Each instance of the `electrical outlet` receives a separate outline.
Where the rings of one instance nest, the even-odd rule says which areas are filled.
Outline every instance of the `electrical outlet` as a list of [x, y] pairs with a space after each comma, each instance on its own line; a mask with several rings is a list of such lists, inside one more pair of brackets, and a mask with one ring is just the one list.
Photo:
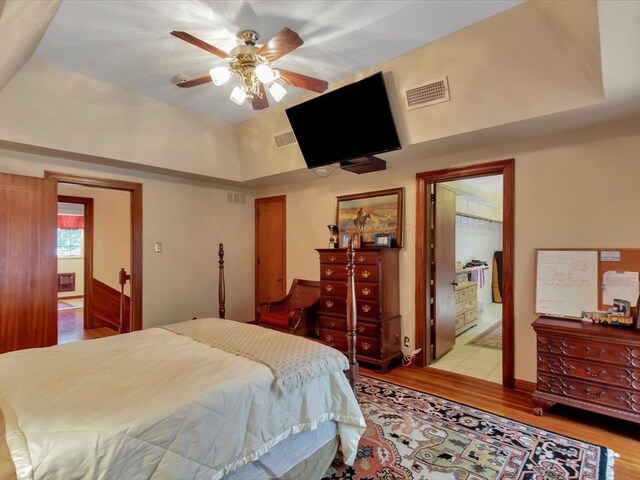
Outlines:
[[405, 336], [404, 339], [404, 346], [406, 347], [410, 347], [411, 343], [410, 342], [410, 338], [407, 336]]

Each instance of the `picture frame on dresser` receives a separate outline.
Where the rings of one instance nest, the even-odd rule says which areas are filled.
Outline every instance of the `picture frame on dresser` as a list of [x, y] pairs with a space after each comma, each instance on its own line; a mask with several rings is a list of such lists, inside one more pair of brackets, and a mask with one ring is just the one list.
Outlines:
[[350, 236], [349, 232], [342, 232], [340, 235], [340, 248], [347, 248], [349, 242]]
[[336, 202], [336, 224], [341, 232], [358, 232], [361, 236], [361, 247], [375, 247], [375, 234], [389, 234], [391, 240], [390, 247], [402, 247], [404, 195], [404, 187], [390, 189], [339, 196]]
[[386, 233], [377, 233], [374, 237], [374, 246], [379, 247], [391, 247], [392, 240], [391, 235], [392, 234]]

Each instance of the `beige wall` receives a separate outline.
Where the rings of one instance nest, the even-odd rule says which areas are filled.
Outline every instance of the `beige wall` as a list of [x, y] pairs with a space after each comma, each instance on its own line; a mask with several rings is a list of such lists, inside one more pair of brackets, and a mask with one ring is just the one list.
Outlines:
[[[0, 149], [0, 172], [40, 177], [47, 170], [142, 183], [143, 189], [143, 324], [145, 328], [198, 317], [218, 315], [218, 243], [224, 242], [226, 253], [227, 313], [228, 318], [253, 319], [253, 301], [247, 302], [247, 298], [253, 299], [253, 196], [241, 190], [246, 199], [244, 204], [227, 204], [227, 188], [152, 174], [138, 174], [121, 169], [88, 165], [77, 162], [8, 151]], [[154, 253], [154, 244], [162, 241], [163, 249], [162, 253]]]
[[338, 170], [328, 178], [279, 188], [264, 189], [257, 192], [258, 197], [279, 194], [287, 194], [287, 277], [319, 279], [318, 256], [314, 249], [327, 245], [328, 236], [327, 224], [334, 221], [335, 196], [405, 186], [404, 246], [400, 256], [402, 336], [414, 337], [415, 237], [416, 173], [515, 157], [515, 375], [520, 380], [535, 381], [535, 336], [530, 325], [534, 319], [534, 254], [536, 248], [638, 248], [640, 224], [635, 221], [637, 184], [640, 171], [640, 120], [572, 133], [543, 137], [536, 140], [402, 163], [389, 162], [387, 171], [358, 175]]
[[[331, 89], [362, 78], [379, 71], [383, 71], [401, 141], [404, 147], [458, 135], [600, 103], [605, 99], [600, 70], [600, 50], [597, 9], [596, 2], [577, 0], [569, 2], [532, 1], [520, 5], [332, 85]], [[238, 134], [243, 179], [247, 180], [306, 167], [298, 148], [276, 150], [273, 136], [290, 129], [283, 107], [271, 107], [260, 115], [239, 125]], [[404, 108], [405, 90], [448, 76], [451, 101], [411, 110]]]
[[[124, 268], [127, 272], [131, 272], [131, 214], [130, 192], [97, 188], [90, 188], [72, 185], [59, 185], [57, 194], [89, 198], [93, 198], [93, 235], [93, 277], [120, 292], [119, 277], [120, 268]], [[125, 287], [125, 294], [130, 295], [129, 283]]]
[[[362, 78], [381, 70], [388, 74], [388, 86], [401, 140], [405, 147], [600, 103], [604, 100], [601, 70], [597, 6], [594, 0], [575, 0], [570, 2], [533, 1], [527, 2], [412, 51], [332, 84], [332, 89]], [[286, 102], [262, 111], [255, 117], [236, 126], [32, 59], [0, 93], [0, 140], [99, 157], [98, 161], [118, 160], [148, 167], [157, 167], [233, 181], [246, 181], [306, 168], [298, 148], [277, 149], [272, 136], [291, 130], [285, 112]], [[444, 76], [448, 77], [451, 101], [408, 111], [403, 107], [404, 91]]]
[[0, 93], [0, 140], [101, 157], [106, 161], [112, 160], [232, 180], [240, 180], [240, 173], [235, 126], [189, 110], [32, 59], [22, 69]]

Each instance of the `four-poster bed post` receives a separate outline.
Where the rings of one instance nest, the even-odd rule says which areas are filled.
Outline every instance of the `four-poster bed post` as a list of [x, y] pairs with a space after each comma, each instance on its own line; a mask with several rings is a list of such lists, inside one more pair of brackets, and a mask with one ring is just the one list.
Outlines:
[[357, 308], [355, 298], [354, 261], [355, 251], [353, 245], [353, 235], [350, 235], [347, 251], [347, 308], [346, 312], [347, 332], [347, 355], [350, 367], [347, 375], [350, 384], [355, 394], [355, 387], [358, 374], [358, 364], [356, 356], [356, 338]]
[[220, 243], [218, 252], [219, 258], [219, 276], [218, 289], [219, 311], [218, 317], [224, 320], [225, 316], [225, 292], [224, 269], [224, 252], [223, 245], [224, 244]]

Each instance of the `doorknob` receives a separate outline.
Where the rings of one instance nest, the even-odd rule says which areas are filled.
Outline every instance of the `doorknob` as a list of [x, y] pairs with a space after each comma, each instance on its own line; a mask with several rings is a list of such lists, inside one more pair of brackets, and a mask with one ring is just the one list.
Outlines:
[[457, 282], [456, 282], [452, 282], [452, 284], [454, 287], [459, 285], [458, 284]]

